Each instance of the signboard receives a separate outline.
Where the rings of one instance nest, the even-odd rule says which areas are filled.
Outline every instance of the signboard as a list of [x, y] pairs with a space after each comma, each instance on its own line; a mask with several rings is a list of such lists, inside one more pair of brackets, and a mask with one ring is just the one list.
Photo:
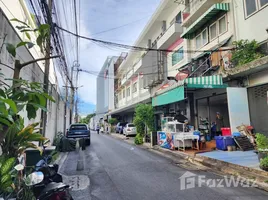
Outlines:
[[158, 132], [157, 133], [157, 139], [158, 145], [162, 147], [163, 148], [172, 149], [173, 151], [174, 147], [174, 134], [160, 131]]

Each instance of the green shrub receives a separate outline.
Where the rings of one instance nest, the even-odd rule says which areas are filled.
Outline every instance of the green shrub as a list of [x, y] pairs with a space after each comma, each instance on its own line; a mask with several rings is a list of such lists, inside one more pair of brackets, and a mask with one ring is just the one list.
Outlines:
[[136, 145], [140, 145], [143, 144], [143, 136], [139, 134], [138, 133], [135, 137], [135, 140], [134, 141]]
[[252, 61], [260, 58], [264, 55], [259, 52], [258, 51], [259, 45], [257, 41], [255, 40], [250, 41], [248, 40], [240, 40], [238, 41], [234, 41], [233, 44], [233, 46], [234, 44], [236, 49], [234, 51], [232, 55], [232, 60], [231, 60], [233, 64], [239, 66], [243, 65]]
[[264, 157], [266, 158], [261, 159], [260, 164], [261, 167], [268, 168], [268, 157]]
[[143, 136], [144, 136], [145, 132], [145, 127], [147, 126], [150, 132], [154, 130], [154, 113], [152, 105], [146, 104], [140, 104], [136, 107], [135, 111], [135, 115], [133, 123], [135, 124], [137, 131], [137, 133]]
[[115, 118], [110, 118], [108, 122], [108, 123], [112, 125], [116, 125], [118, 122], [119, 121]]
[[258, 150], [263, 150], [267, 149], [268, 151], [268, 137], [260, 133], [257, 133], [256, 136], [256, 142]]

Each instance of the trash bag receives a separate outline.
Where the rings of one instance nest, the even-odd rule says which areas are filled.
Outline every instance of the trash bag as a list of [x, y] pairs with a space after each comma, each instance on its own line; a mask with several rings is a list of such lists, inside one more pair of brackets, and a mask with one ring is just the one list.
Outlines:
[[62, 152], [66, 152], [75, 151], [76, 147], [76, 140], [72, 139], [69, 139], [64, 136], [64, 137], [61, 138], [61, 141], [59, 146], [59, 150]]

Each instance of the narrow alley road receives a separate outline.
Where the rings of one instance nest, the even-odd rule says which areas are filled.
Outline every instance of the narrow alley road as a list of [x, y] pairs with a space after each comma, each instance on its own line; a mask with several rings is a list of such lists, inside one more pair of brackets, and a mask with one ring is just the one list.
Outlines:
[[189, 170], [175, 166], [170, 160], [138, 147], [130, 145], [122, 141], [117, 140], [108, 135], [98, 135], [92, 131], [92, 137], [91, 146], [84, 152], [85, 156], [85, 169], [82, 171], [76, 171], [77, 161], [79, 156], [77, 152], [70, 152], [63, 165], [61, 172], [68, 176], [75, 175], [85, 175], [89, 177], [90, 181], [90, 186], [82, 190], [72, 191], [73, 196], [75, 200], [87, 199], [98, 200], [163, 200], [167, 199], [192, 200], [206, 200], [210, 199], [217, 200], [239, 200], [267, 200], [268, 196], [266, 192], [260, 190], [255, 188], [249, 188], [235, 187], [229, 188], [225, 187], [219, 188], [205, 186], [204, 184], [195, 183], [192, 189], [181, 190], [181, 181], [180, 177], [187, 171], [198, 175], [204, 175], [208, 178], [216, 179], [221, 177], [215, 175], [207, 172], [193, 169]]

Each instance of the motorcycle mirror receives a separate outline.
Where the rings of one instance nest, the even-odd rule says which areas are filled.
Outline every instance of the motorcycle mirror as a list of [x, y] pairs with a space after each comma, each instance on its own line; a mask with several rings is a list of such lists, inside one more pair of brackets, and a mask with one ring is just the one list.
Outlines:
[[34, 172], [30, 174], [26, 177], [25, 182], [25, 184], [28, 186], [32, 186], [42, 182], [44, 178], [44, 174], [41, 172]]
[[16, 169], [14, 170], [21, 171], [24, 169], [24, 166], [21, 164], [16, 165], [14, 168]]

